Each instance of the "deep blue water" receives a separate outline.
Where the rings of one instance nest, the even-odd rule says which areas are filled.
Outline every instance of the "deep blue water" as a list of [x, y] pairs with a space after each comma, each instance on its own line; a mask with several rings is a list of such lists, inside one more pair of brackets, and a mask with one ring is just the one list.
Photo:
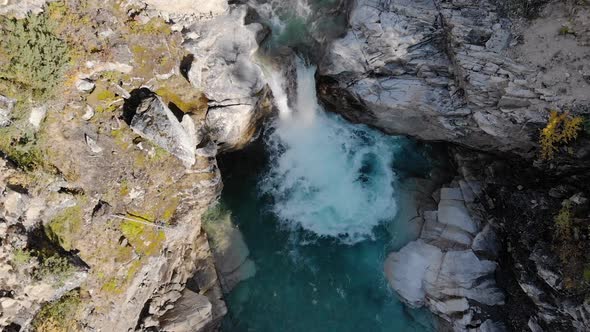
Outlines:
[[[389, 289], [383, 273], [383, 262], [387, 254], [410, 240], [401, 224], [397, 224], [395, 218], [382, 221], [372, 228], [370, 237], [352, 242], [328, 236], [321, 236], [300, 226], [295, 220], [284, 220], [276, 210], [278, 198], [271, 192], [261, 190], [261, 184], [267, 182], [277, 164], [276, 156], [266, 156], [277, 152], [266, 145], [266, 152], [259, 146], [257, 152], [245, 152], [226, 157], [221, 163], [225, 186], [222, 196], [222, 204], [232, 212], [234, 222], [240, 229], [250, 250], [250, 257], [256, 264], [257, 272], [254, 277], [240, 283], [226, 298], [229, 310], [223, 326], [223, 332], [238, 332], [247, 331], [266, 332], [397, 331], [434, 331], [433, 320], [427, 310], [411, 310], [404, 306]], [[395, 138], [392, 145], [393, 161], [390, 166], [398, 181], [406, 175], [419, 176], [428, 176], [430, 166], [426, 151], [408, 139]], [[364, 127], [346, 124], [354, 129], [360, 128], [379, 139], [387, 140], [391, 138]], [[361, 167], [360, 173], [372, 178], [371, 166]], [[394, 200], [399, 190], [394, 182]], [[343, 121], [333, 115], [331, 121]]]

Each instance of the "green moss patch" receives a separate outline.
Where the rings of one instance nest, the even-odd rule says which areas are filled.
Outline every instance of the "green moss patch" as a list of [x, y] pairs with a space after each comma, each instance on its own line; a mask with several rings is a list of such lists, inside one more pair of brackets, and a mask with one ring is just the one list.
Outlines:
[[80, 232], [83, 222], [83, 212], [80, 204], [66, 209], [53, 218], [45, 227], [45, 230], [47, 237], [55, 243], [60, 245], [63, 249], [68, 251], [72, 249], [76, 239], [77, 234]]
[[[159, 254], [162, 245], [166, 238], [164, 232], [156, 227], [146, 224], [142, 220], [134, 221], [125, 220], [121, 224], [121, 231], [140, 256], [153, 256]], [[133, 219], [133, 216], [129, 216], [129, 219]]]

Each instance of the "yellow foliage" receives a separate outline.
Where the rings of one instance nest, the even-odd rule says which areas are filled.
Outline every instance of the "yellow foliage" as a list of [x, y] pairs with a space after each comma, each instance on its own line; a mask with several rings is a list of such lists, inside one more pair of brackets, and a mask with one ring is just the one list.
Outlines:
[[552, 159], [560, 144], [565, 144], [577, 138], [578, 134], [582, 127], [583, 119], [582, 117], [571, 117], [568, 112], [559, 114], [557, 111], [552, 111], [546, 127], [542, 131], [540, 135], [541, 155], [541, 159], [548, 160]]

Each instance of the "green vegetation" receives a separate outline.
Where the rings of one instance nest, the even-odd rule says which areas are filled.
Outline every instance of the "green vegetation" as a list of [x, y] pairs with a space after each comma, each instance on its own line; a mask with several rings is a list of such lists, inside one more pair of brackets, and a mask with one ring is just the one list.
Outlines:
[[34, 272], [34, 277], [39, 280], [45, 280], [51, 278], [54, 280], [55, 284], [60, 285], [73, 275], [76, 269], [65, 257], [61, 257], [56, 255], [54, 255], [42, 259], [42, 261], [38, 269]]
[[32, 261], [35, 258], [31, 255], [30, 251], [18, 249], [13, 252], [14, 255], [13, 260], [14, 265], [18, 267], [21, 266], [26, 265]]
[[572, 30], [569, 26], [565, 25], [559, 29], [559, 35], [576, 35], [575, 31]]
[[[149, 225], [144, 223], [144, 221], [132, 221], [126, 220], [121, 223], [121, 231], [140, 256], [152, 256], [158, 254], [165, 239], [165, 235], [163, 231], [154, 226]], [[129, 219], [134, 219], [134, 216], [128, 216]]]
[[36, 316], [32, 322], [32, 325], [35, 331], [40, 332], [57, 332], [76, 331], [80, 330], [76, 321], [76, 314], [81, 303], [79, 291], [71, 291], [58, 300], [45, 305]]
[[56, 36], [52, 31], [52, 27], [45, 15], [35, 16], [31, 15], [22, 20], [10, 19], [0, 19], [0, 31], [3, 37], [0, 41], [1, 54], [6, 58], [5, 63], [0, 63], [0, 79], [26, 89], [32, 90], [35, 96], [44, 96], [50, 94], [60, 81], [65, 70], [66, 65], [69, 61], [67, 44]]
[[132, 33], [136, 34], [153, 35], [171, 35], [172, 31], [169, 25], [161, 18], [151, 18], [147, 23], [142, 23], [135, 21], [131, 21], [127, 24]]
[[60, 245], [63, 249], [68, 251], [73, 249], [74, 238], [81, 229], [83, 221], [83, 212], [80, 204], [66, 209], [53, 218], [49, 224], [45, 228], [46, 236], [55, 243]]
[[552, 160], [559, 146], [570, 142], [571, 141], [576, 139], [584, 121], [582, 117], [573, 117], [568, 113], [559, 113], [556, 111], [552, 111], [546, 127], [541, 132], [539, 142], [541, 149], [541, 158], [544, 160]]
[[565, 240], [569, 240], [572, 234], [573, 226], [572, 227], [571, 204], [567, 200], [563, 205], [557, 216], [555, 218], [555, 224], [557, 228], [557, 233], [559, 237]]
[[44, 160], [42, 152], [40, 148], [36, 143], [37, 139], [37, 135], [30, 130], [26, 130], [22, 131], [14, 126], [9, 126], [11, 127], [0, 128], [0, 150], [6, 154], [8, 158], [17, 164], [21, 168], [25, 170], [32, 170], [36, 168], [44, 166]]

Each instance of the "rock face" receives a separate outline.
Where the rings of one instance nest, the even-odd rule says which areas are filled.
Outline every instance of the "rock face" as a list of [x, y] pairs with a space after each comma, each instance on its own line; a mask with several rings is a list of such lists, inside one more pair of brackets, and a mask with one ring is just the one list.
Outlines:
[[199, 18], [215, 16], [222, 14], [229, 8], [226, 0], [184, 0], [171, 2], [166, 0], [144, 0], [145, 3], [157, 10], [168, 15], [174, 16], [181, 15], [197, 15]]
[[194, 123], [190, 116], [183, 114], [181, 122], [176, 117], [157, 95], [154, 94], [142, 100], [135, 113], [131, 121], [130, 126], [134, 131], [143, 137], [152, 141], [180, 159], [188, 167], [192, 166], [195, 162], [195, 156], [197, 144], [201, 141], [197, 139], [197, 131]]
[[[442, 188], [437, 211], [428, 211], [424, 213], [424, 223], [419, 239], [410, 243], [397, 252], [390, 254], [385, 263], [385, 273], [392, 288], [399, 294], [403, 301], [412, 307], [426, 306], [450, 325], [454, 331], [464, 331], [477, 327], [477, 331], [486, 331], [487, 325], [492, 324], [498, 331], [503, 330], [502, 324], [493, 322], [501, 321], [502, 317], [493, 317], [486, 313], [487, 306], [501, 306], [504, 302], [504, 294], [496, 285], [494, 274], [498, 263], [485, 257], [496, 257], [496, 244], [489, 224], [480, 232], [480, 222], [475, 212], [478, 207], [473, 201], [478, 195], [478, 183], [461, 180], [455, 182], [456, 187]], [[483, 324], [481, 317], [492, 317], [493, 321]]]
[[204, 226], [209, 238], [214, 255], [219, 276], [224, 293], [228, 293], [241, 281], [254, 276], [256, 272], [256, 267], [253, 261], [249, 257], [250, 253], [240, 230], [234, 225], [230, 211], [224, 212], [217, 219], [208, 221]]
[[334, 109], [353, 121], [367, 123], [392, 134], [407, 134], [425, 140], [439, 140], [457, 143], [481, 150], [511, 152], [527, 156], [535, 145], [536, 130], [544, 120], [548, 97], [555, 95], [547, 90], [530, 88], [536, 77], [535, 70], [520, 64], [504, 55], [512, 40], [510, 22], [499, 17], [495, 7], [488, 1], [459, 1], [441, 2], [437, 7], [433, 1], [392, 1], [380, 2], [362, 0], [357, 2], [350, 15], [350, 30], [346, 36], [333, 42], [319, 68], [321, 77], [320, 93], [324, 101], [332, 105]]
[[[49, 275], [44, 273], [44, 268], [34, 257], [24, 254], [24, 250], [29, 244], [29, 235], [38, 229], [40, 221], [53, 214], [70, 201], [66, 194], [56, 198], [50, 201], [48, 192], [41, 195], [34, 195], [21, 191], [15, 191], [14, 180], [23, 175], [20, 171], [10, 168], [5, 161], [0, 158], [0, 309], [0, 328], [22, 326], [28, 326], [36, 313], [47, 301], [55, 301], [71, 290], [80, 287], [87, 277], [86, 269], [79, 267], [71, 270], [61, 276]], [[30, 271], [40, 271], [35, 275]]]
[[247, 12], [247, 6], [232, 6], [227, 15], [217, 16], [211, 20], [197, 22], [188, 28], [189, 32], [185, 34], [185, 47], [194, 54], [194, 59], [188, 72], [188, 77], [193, 86], [204, 92], [209, 101], [210, 108], [206, 118], [213, 139], [224, 149], [235, 149], [243, 146], [255, 136], [257, 124], [261, 117], [260, 113], [264, 111], [259, 102], [265, 85], [261, 68], [254, 62], [253, 56], [258, 48], [258, 44], [264, 36], [263, 26], [257, 23], [246, 24], [245, 19]]
[[18, 19], [24, 18], [29, 13], [38, 14], [43, 11], [43, 7], [49, 0], [0, 0], [0, 15], [5, 15], [12, 16]]

